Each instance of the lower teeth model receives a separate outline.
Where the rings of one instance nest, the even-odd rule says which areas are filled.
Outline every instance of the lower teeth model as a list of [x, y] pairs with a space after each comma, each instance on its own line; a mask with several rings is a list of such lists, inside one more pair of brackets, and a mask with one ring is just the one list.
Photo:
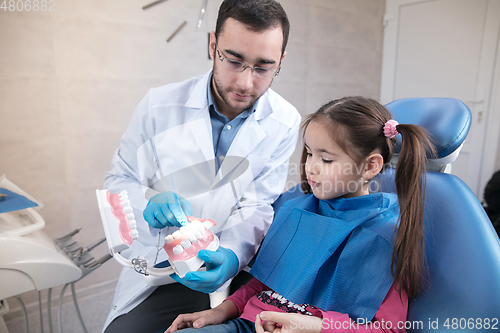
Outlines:
[[200, 219], [192, 217], [188, 217], [189, 223], [165, 238], [165, 243], [164, 248], [168, 255], [170, 263], [179, 277], [183, 278], [187, 272], [198, 270], [205, 262], [198, 257], [198, 252], [203, 249], [213, 251], [217, 250], [219, 243], [217, 236], [210, 230], [216, 224], [214, 221], [206, 219]]

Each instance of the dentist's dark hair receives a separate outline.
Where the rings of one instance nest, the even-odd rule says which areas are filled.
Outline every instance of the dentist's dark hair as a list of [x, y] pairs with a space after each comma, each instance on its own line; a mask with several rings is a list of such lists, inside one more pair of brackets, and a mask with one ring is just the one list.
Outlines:
[[280, 4], [274, 0], [224, 0], [219, 9], [215, 31], [216, 38], [218, 38], [224, 28], [224, 24], [228, 18], [232, 18], [246, 26], [253, 31], [260, 32], [276, 27], [281, 27], [283, 33], [282, 54], [284, 53], [288, 40], [290, 24], [286, 13]]
[[[407, 124], [400, 124], [395, 127], [402, 137], [402, 145], [396, 169], [395, 182], [400, 209], [399, 222], [395, 238], [391, 266], [391, 270], [397, 284], [408, 293], [408, 297], [413, 298], [418, 294], [420, 284], [424, 268], [424, 220], [423, 211], [425, 176], [425, 164], [427, 156], [435, 156], [434, 148], [425, 129], [415, 125]], [[335, 141], [356, 163], [363, 163], [368, 156], [373, 153], [381, 153], [385, 165], [390, 162], [393, 155], [396, 138], [389, 138], [384, 135], [384, 125], [393, 117], [387, 109], [374, 100], [362, 97], [347, 97], [334, 100], [324, 105], [316, 112], [305, 119], [302, 125], [303, 139], [308, 126], [312, 121], [323, 124], [327, 129], [331, 139]], [[311, 188], [308, 184], [305, 172], [305, 164], [307, 157], [307, 152], [304, 146], [301, 159], [301, 172], [302, 188], [305, 193], [312, 193]]]

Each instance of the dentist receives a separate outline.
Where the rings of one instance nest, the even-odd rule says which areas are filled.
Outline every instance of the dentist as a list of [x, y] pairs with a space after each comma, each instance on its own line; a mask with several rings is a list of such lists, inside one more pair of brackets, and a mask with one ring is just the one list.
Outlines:
[[248, 280], [243, 270], [256, 252], [273, 219], [272, 204], [284, 189], [287, 177], [289, 156], [295, 151], [300, 116], [295, 108], [270, 88], [274, 78], [279, 72], [284, 58], [289, 31], [289, 21], [281, 5], [274, 0], [224, 0], [220, 6], [215, 31], [211, 31], [209, 48], [213, 64], [212, 70], [204, 75], [150, 90], [139, 104], [111, 162], [111, 170], [107, 172], [104, 187], [113, 192], [127, 190], [137, 221], [139, 237], [122, 255], [130, 259], [143, 255], [149, 264], [168, 265], [165, 251], [160, 251], [165, 235], [173, 232], [186, 221], [186, 215], [214, 220], [217, 224], [212, 230], [220, 237], [220, 248], [216, 251], [200, 251], [199, 255], [207, 264], [207, 272], [190, 272], [182, 279], [175, 275], [158, 288], [147, 285], [141, 275], [128, 268], [122, 270], [116, 289], [111, 310], [104, 328], [104, 332], [151, 332], [167, 328], [178, 314], [208, 309], [210, 305], [208, 293], [226, 288], [232, 280], [230, 287], [233, 291]]

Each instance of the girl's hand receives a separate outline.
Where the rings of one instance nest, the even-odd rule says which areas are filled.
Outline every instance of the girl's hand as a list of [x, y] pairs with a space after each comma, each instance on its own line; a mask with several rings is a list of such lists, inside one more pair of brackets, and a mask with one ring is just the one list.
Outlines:
[[322, 322], [321, 318], [293, 313], [286, 313], [265, 311], [256, 316], [255, 327], [257, 333], [302, 333], [300, 332], [309, 333], [320, 333], [322, 328]]
[[216, 323], [216, 319], [213, 313], [212, 309], [188, 314], [182, 314], [178, 316], [172, 323], [170, 327], [164, 333], [171, 333], [176, 331], [180, 329], [191, 327], [199, 328], [212, 323]]
[[181, 329], [190, 327], [199, 328], [209, 325], [213, 325], [222, 323], [230, 319], [236, 318], [239, 314], [239, 311], [237, 307], [233, 302], [228, 300], [229, 301], [225, 301], [215, 308], [199, 312], [179, 315], [172, 323], [170, 327], [164, 333], [171, 333]]

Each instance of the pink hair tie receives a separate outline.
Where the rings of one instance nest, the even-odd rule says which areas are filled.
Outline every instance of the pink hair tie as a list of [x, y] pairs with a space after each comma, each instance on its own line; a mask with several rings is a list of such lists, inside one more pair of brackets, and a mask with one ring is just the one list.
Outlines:
[[384, 126], [384, 135], [388, 138], [393, 138], [398, 135], [401, 134], [397, 131], [396, 127], [399, 123], [396, 121], [392, 119], [388, 121], [387, 121]]

